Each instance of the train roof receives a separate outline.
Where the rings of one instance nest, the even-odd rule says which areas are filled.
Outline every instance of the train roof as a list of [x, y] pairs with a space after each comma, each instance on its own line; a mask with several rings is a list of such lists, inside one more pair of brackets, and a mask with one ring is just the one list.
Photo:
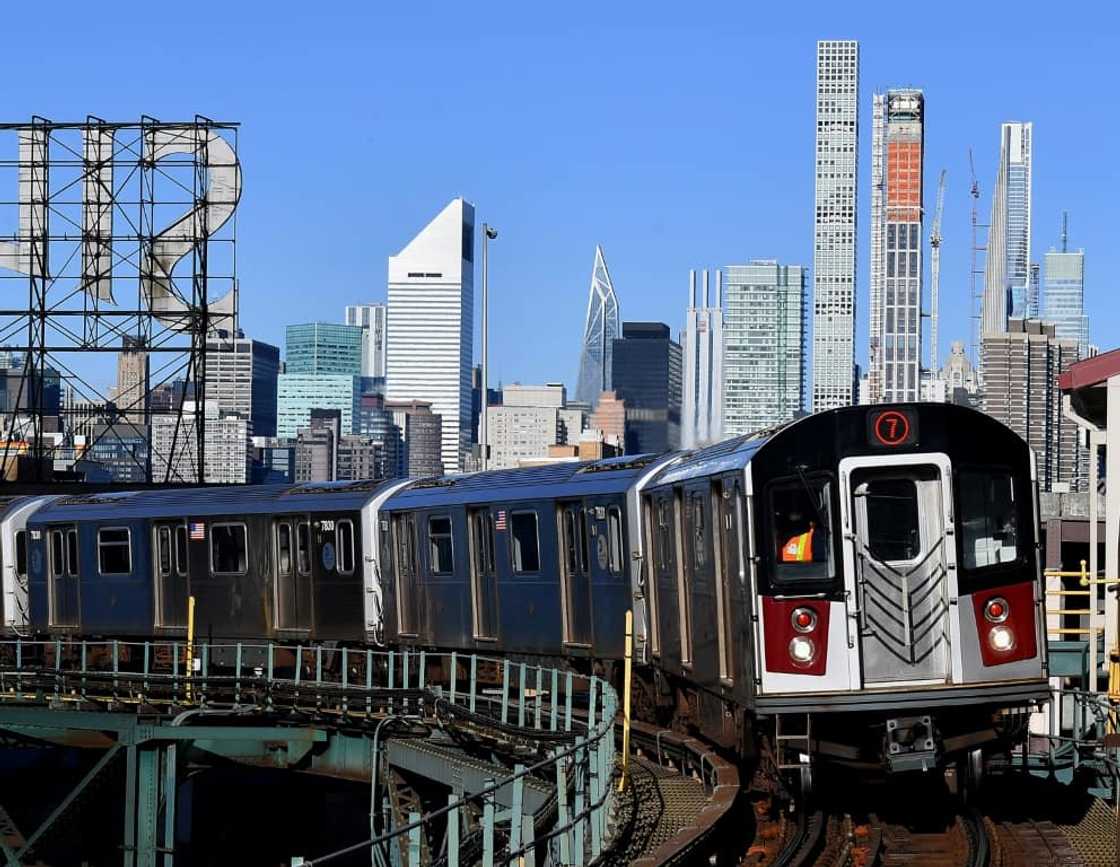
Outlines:
[[360, 509], [381, 491], [400, 480], [238, 486], [111, 492], [61, 497], [38, 511], [32, 521], [46, 523], [79, 520], [126, 520], [138, 518], [183, 518], [222, 515], [295, 513], [326, 510], [349, 511]]
[[464, 504], [476, 504], [547, 498], [580, 497], [625, 492], [642, 476], [654, 469], [658, 462], [666, 461], [672, 456], [647, 454], [604, 459], [591, 462], [568, 461], [532, 467], [498, 470], [418, 480], [390, 497], [386, 503], [386, 509], [417, 509]]
[[706, 477], [743, 468], [748, 464], [754, 455], [781, 428], [774, 428], [725, 440], [692, 452], [662, 469], [649, 483], [649, 487], [679, 483], [700, 477]]

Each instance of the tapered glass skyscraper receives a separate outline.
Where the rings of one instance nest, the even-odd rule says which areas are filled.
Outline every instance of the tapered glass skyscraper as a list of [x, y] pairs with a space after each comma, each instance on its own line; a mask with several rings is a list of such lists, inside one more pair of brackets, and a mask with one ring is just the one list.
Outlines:
[[610, 278], [601, 247], [597, 245], [596, 249], [580, 357], [579, 377], [576, 393], [576, 400], [595, 406], [602, 392], [611, 388], [611, 349], [613, 340], [620, 336], [619, 303]]

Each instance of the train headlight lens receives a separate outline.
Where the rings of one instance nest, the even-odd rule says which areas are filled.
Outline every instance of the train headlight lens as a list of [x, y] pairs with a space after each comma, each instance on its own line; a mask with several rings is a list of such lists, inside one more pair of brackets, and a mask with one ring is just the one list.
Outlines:
[[793, 611], [791, 618], [791, 623], [795, 631], [802, 633], [807, 633], [811, 632], [816, 628], [818, 620], [816, 612], [809, 608], [798, 608]]
[[794, 663], [800, 665], [809, 665], [814, 659], [816, 650], [814, 642], [806, 636], [801, 635], [793, 638], [789, 645], [789, 654]]
[[1014, 634], [1010, 628], [1006, 626], [999, 625], [991, 629], [988, 636], [988, 642], [993, 651], [1004, 653], [1011, 651], [1015, 645], [1015, 641]]
[[987, 602], [984, 611], [985, 617], [989, 622], [996, 623], [1002, 623], [1007, 620], [1010, 611], [1010, 607], [1005, 598], [999, 597], [994, 597]]

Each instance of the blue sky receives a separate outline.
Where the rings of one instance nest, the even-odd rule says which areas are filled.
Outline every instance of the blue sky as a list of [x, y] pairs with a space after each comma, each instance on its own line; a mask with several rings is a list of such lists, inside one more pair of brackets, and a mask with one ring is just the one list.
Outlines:
[[1034, 121], [1034, 249], [1038, 258], [1058, 239], [1061, 210], [1071, 211], [1071, 245], [1085, 248], [1091, 339], [1105, 349], [1117, 345], [1120, 312], [1112, 297], [1120, 260], [1116, 238], [1120, 122], [1115, 91], [1118, 18], [1097, 7], [1069, 6], [1064, 17], [1027, 15], [1017, 24], [999, 4], [837, 4], [485, 3], [139, 4], [119, 2], [94, 15], [86, 5], [55, 3], [46, 15], [25, 3], [5, 12], [4, 120], [81, 118], [91, 113], [111, 120], [205, 116], [239, 121], [245, 192], [238, 212], [242, 326], [250, 335], [282, 344], [285, 323], [340, 319], [344, 304], [385, 298], [386, 260], [454, 195], [465, 195], [502, 234], [491, 250], [493, 381], [563, 380], [572, 387], [595, 243], [602, 243], [626, 319], [657, 319], [682, 327], [689, 267], [712, 267], [762, 257], [811, 266], [815, 42], [819, 37], [861, 40], [861, 98], [858, 359], [866, 355], [867, 229], [871, 92], [878, 87], [919, 86], [926, 92], [926, 204], [932, 210], [938, 171], [948, 169], [942, 262], [942, 343], [967, 336], [969, 248], [968, 147], [974, 148], [986, 223], [1003, 119]]

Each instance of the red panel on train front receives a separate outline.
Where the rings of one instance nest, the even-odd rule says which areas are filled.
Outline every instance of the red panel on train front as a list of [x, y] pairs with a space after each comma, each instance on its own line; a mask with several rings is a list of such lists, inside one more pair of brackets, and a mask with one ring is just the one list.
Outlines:
[[[827, 663], [829, 616], [830, 607], [827, 600], [821, 599], [780, 600], [769, 597], [762, 597], [765, 631], [766, 671], [820, 676], [825, 674]], [[815, 617], [815, 624], [811, 631], [803, 632], [794, 628], [793, 615], [799, 609], [807, 609]], [[812, 642], [813, 654], [806, 662], [795, 659], [791, 651], [791, 644], [796, 639], [807, 639]]]
[[[972, 600], [983, 664], [989, 666], [1033, 658], [1037, 655], [1034, 584], [1029, 582], [973, 593]], [[1010, 631], [1012, 643], [1008, 650], [1000, 649], [999, 635], [995, 634], [1002, 628]], [[989, 617], [989, 604], [999, 607], [998, 617]], [[1002, 610], [1005, 603], [1007, 610]]]

